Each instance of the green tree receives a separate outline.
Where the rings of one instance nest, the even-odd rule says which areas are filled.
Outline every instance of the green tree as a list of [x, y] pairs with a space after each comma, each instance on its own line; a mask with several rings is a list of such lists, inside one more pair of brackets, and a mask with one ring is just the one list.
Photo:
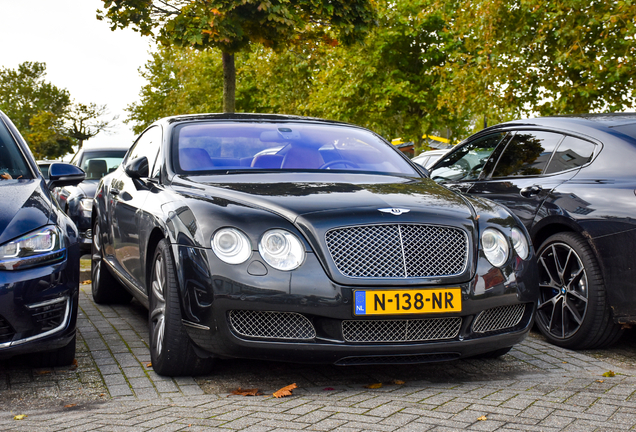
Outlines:
[[27, 141], [35, 157], [39, 159], [57, 159], [73, 151], [73, 146], [77, 144], [81, 147], [83, 141], [106, 129], [111, 122], [100, 119], [106, 111], [106, 107], [94, 104], [72, 104], [69, 92], [45, 81], [46, 65], [40, 62], [26, 62], [19, 65], [17, 69], [0, 68], [0, 109], [11, 119]]
[[109, 120], [104, 118], [108, 113], [106, 105], [76, 103], [69, 107], [63, 116], [65, 123], [64, 128], [67, 136], [75, 140], [78, 146], [78, 150], [82, 148], [84, 141], [94, 137], [101, 132], [109, 129], [112, 123], [117, 117], [116, 116]]
[[630, 0], [607, 1], [553, 0], [519, 0], [515, 1], [491, 0], [438, 0], [423, 13], [435, 15], [443, 11], [444, 29], [452, 38], [448, 44], [449, 60], [439, 67], [444, 89], [443, 102], [452, 103], [458, 111], [468, 108], [495, 118], [506, 112], [518, 116], [530, 114], [550, 115], [596, 111], [617, 111], [634, 107], [636, 63], [635, 27], [636, 3]]
[[338, 40], [342, 43], [349, 44], [361, 39], [375, 21], [371, 0], [300, 0], [292, 2], [280, 0], [165, 0], [103, 0], [105, 10], [97, 18], [110, 20], [112, 30], [129, 26], [145, 35], [153, 35], [160, 43], [200, 49], [217, 48], [222, 52], [223, 72], [223, 111], [235, 112], [236, 72], [234, 54], [247, 50], [250, 45], [257, 43], [275, 49], [306, 43], [313, 40]]
[[442, 13], [421, 13], [431, 4], [430, 0], [398, 0], [378, 7], [380, 25], [369, 35], [364, 44], [348, 48], [339, 46], [327, 54], [314, 83], [314, 89], [309, 100], [308, 111], [315, 115], [347, 121], [366, 126], [388, 137], [401, 137], [405, 141], [412, 141], [421, 146], [422, 136], [433, 132], [446, 135], [448, 131], [451, 137], [463, 136], [469, 125], [470, 110], [456, 111], [451, 104], [439, 104], [441, 91], [439, 71], [446, 61], [451, 39], [443, 30], [444, 24]]

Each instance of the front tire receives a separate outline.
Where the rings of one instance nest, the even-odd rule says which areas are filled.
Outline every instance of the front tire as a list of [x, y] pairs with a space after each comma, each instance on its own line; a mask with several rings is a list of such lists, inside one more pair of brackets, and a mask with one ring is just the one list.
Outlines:
[[538, 253], [538, 263], [540, 279], [539, 288], [540, 290], [536, 318], [537, 327], [552, 344], [571, 349], [587, 349], [604, 347], [616, 342], [622, 333], [621, 327], [614, 323], [606, 294], [603, 278], [595, 256], [590, 247], [583, 237], [576, 233], [564, 232], [549, 237], [541, 246]]
[[189, 337], [183, 327], [180, 304], [175, 273], [175, 268], [169, 243], [163, 238], [157, 246], [154, 255], [149, 287], [149, 332], [151, 360], [153, 368], [160, 375], [172, 376], [195, 375], [209, 373], [212, 367], [212, 359], [203, 359], [197, 356]]
[[93, 239], [91, 247], [91, 275], [92, 295], [95, 302], [99, 304], [109, 304], [113, 303], [124, 304], [130, 302], [132, 296], [113, 276], [104, 261], [104, 256], [102, 248], [102, 238], [99, 223], [96, 219], [93, 226]]

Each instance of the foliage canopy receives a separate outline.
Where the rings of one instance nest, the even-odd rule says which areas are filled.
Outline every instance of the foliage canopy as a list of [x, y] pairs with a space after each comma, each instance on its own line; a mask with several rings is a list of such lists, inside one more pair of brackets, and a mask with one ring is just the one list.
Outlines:
[[98, 119], [104, 114], [105, 107], [92, 104], [73, 104], [69, 92], [45, 81], [46, 65], [40, 62], [24, 62], [16, 69], [0, 68], [0, 108], [12, 121], [24, 137], [35, 157], [39, 159], [57, 159], [73, 151], [73, 146], [79, 144], [105, 129], [110, 122]]

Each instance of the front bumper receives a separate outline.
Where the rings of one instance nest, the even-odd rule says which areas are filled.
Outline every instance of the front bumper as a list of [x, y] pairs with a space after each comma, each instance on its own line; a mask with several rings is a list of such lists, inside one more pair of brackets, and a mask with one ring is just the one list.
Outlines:
[[77, 244], [68, 250], [67, 259], [61, 263], [16, 271], [0, 271], [0, 358], [6, 358], [21, 354], [54, 350], [67, 345], [75, 336], [78, 306], [79, 274], [79, 253]]
[[[220, 262], [210, 250], [174, 245], [182, 297], [182, 314], [187, 332], [201, 355], [223, 358], [245, 358], [312, 363], [357, 364], [412, 363], [435, 362], [473, 356], [512, 346], [525, 338], [531, 326], [537, 298], [536, 266], [533, 259], [526, 261], [517, 260], [504, 269], [495, 269], [480, 260], [474, 278], [464, 283], [450, 285], [402, 286], [398, 284], [382, 287], [348, 286], [337, 284], [328, 278], [315, 256], [310, 253], [301, 267], [293, 272], [280, 272], [264, 266], [256, 253], [243, 265], [229, 266]], [[354, 316], [354, 291], [362, 289], [405, 289], [448, 288], [461, 288], [462, 312], [429, 315], [406, 315]], [[258, 316], [263, 310], [268, 312], [267, 322], [272, 317], [299, 315], [301, 321], [309, 323], [305, 336], [291, 339], [246, 332], [235, 325], [229, 317], [237, 311]], [[389, 326], [427, 326], [439, 319], [447, 319], [457, 324], [457, 331], [431, 337], [380, 339], [369, 338], [353, 341], [343, 331], [343, 322], [366, 325], [372, 330]], [[517, 317], [501, 329], [496, 326], [476, 329], [475, 322], [481, 311], [503, 311], [516, 310]]]

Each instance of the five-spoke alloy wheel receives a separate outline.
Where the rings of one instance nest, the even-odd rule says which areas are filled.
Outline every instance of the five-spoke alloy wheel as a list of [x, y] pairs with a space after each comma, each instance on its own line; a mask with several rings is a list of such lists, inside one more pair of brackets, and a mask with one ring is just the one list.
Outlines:
[[209, 372], [212, 366], [212, 360], [198, 357], [195, 352], [189, 337], [183, 325], [174, 264], [168, 241], [163, 239], [158, 244], [155, 250], [148, 286], [149, 296], [149, 317], [148, 321], [149, 329], [151, 359], [154, 371], [161, 375], [174, 376], [203, 374]]
[[568, 231], [550, 236], [541, 246], [538, 253], [538, 263], [540, 280], [539, 287], [539, 298], [536, 319], [540, 331], [555, 345], [573, 349], [595, 348], [608, 345], [617, 340], [621, 332], [620, 327], [614, 324], [607, 301], [602, 276], [595, 258], [588, 244], [580, 235]]

